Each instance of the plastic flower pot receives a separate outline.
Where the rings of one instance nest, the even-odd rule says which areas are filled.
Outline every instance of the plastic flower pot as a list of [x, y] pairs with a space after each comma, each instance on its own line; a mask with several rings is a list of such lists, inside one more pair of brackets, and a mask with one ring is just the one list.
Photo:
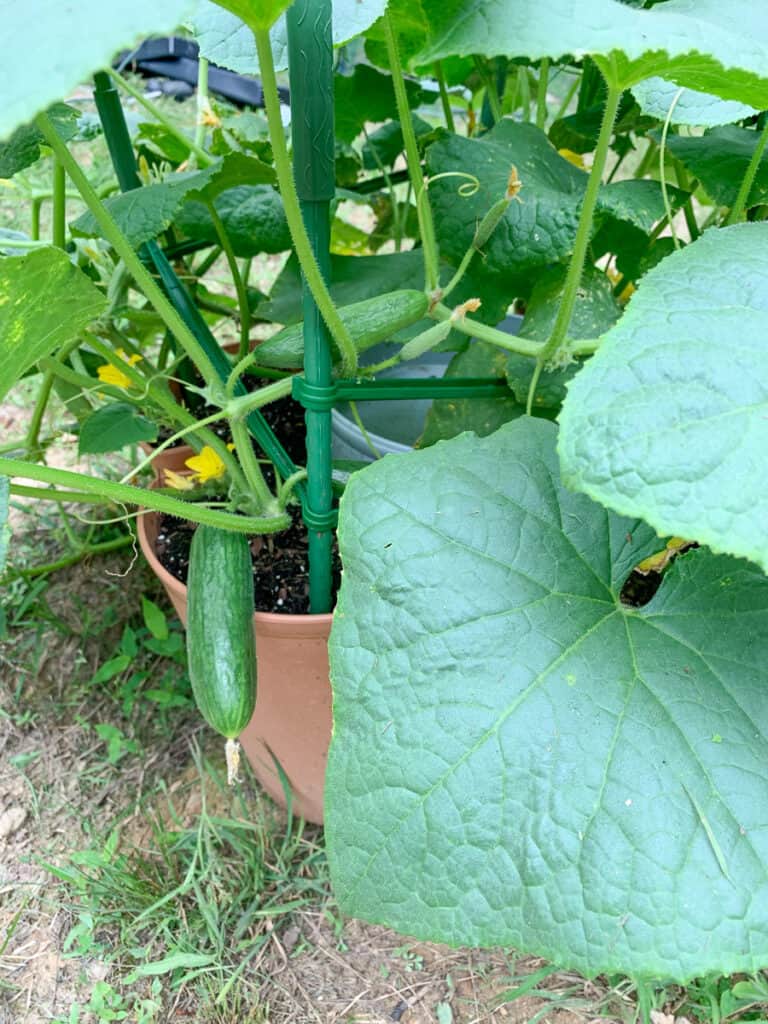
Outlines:
[[[278, 804], [286, 806], [285, 794], [275, 762], [279, 762], [291, 785], [293, 813], [319, 825], [323, 820], [323, 793], [325, 770], [332, 725], [327, 645], [333, 615], [293, 615], [256, 612], [254, 618], [257, 659], [257, 700], [253, 717], [240, 737], [240, 742], [259, 782]], [[147, 561], [162, 584], [182, 622], [186, 626], [187, 588], [163, 567], [154, 551], [160, 519], [156, 513], [146, 512], [138, 518], [139, 543]]]

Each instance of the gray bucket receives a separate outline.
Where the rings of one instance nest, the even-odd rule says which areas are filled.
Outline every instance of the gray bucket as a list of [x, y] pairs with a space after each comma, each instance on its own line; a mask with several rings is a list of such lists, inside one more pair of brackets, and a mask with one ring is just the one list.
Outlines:
[[[409, 399], [405, 400], [360, 401], [356, 403], [359, 416], [367, 431], [370, 445], [355, 421], [348, 404], [344, 402], [332, 410], [332, 455], [335, 460], [374, 461], [377, 456], [371, 449], [371, 444], [379, 456], [409, 451], [422, 434], [432, 399]], [[378, 380], [391, 378], [408, 379], [442, 378], [455, 352], [427, 352], [419, 358], [393, 366], [377, 374]], [[399, 350], [399, 346], [383, 342], [365, 353], [365, 364], [372, 364], [385, 360]], [[498, 325], [499, 329], [512, 335], [517, 334], [523, 319], [515, 314], [508, 317]]]

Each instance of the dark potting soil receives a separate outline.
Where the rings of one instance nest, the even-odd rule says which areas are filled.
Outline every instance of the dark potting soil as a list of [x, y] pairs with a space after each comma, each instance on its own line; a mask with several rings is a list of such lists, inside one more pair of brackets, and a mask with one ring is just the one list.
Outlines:
[[[308, 537], [298, 507], [292, 505], [289, 509], [294, 521], [292, 527], [280, 533], [251, 538], [251, 553], [253, 566], [255, 607], [257, 611], [291, 614], [309, 614]], [[186, 584], [188, 571], [190, 546], [196, 524], [161, 513], [155, 549], [161, 564], [177, 579]], [[337, 550], [334, 544], [332, 567], [332, 584], [334, 595], [340, 583], [341, 565]]]

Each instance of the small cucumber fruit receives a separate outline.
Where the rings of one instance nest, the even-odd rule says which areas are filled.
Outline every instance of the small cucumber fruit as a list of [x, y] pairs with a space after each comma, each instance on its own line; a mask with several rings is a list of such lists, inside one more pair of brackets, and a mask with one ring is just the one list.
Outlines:
[[252, 565], [248, 540], [244, 534], [201, 525], [195, 531], [191, 545], [188, 578], [188, 605], [187, 646], [189, 674], [196, 703], [203, 717], [221, 735], [232, 740], [241, 733], [253, 714], [256, 697], [256, 656], [253, 626], [254, 603]]
[[[339, 308], [340, 317], [350, 333], [358, 352], [363, 352], [377, 343], [386, 339], [397, 331], [409, 326], [424, 317], [427, 313], [428, 301], [424, 292], [406, 289], [387, 293]], [[258, 346], [256, 356], [259, 365], [279, 369], [299, 369], [303, 367], [304, 346], [303, 337], [303, 324], [299, 323], [285, 328]], [[334, 360], [340, 357], [334, 345]]]

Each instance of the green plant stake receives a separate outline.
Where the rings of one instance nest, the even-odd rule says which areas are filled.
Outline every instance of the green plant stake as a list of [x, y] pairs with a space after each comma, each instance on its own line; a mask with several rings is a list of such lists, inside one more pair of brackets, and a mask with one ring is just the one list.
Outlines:
[[[330, 201], [335, 194], [331, 14], [331, 0], [299, 0], [287, 11], [294, 173], [303, 216], [314, 254], [326, 283], [330, 275]], [[303, 506], [304, 519], [309, 531], [310, 610], [314, 615], [331, 611], [331, 549], [335, 516], [332, 508], [331, 407], [318, 408], [307, 401], [306, 396], [307, 498]], [[303, 289], [305, 381], [309, 389], [331, 389], [330, 337], [311, 292], [304, 281]]]

